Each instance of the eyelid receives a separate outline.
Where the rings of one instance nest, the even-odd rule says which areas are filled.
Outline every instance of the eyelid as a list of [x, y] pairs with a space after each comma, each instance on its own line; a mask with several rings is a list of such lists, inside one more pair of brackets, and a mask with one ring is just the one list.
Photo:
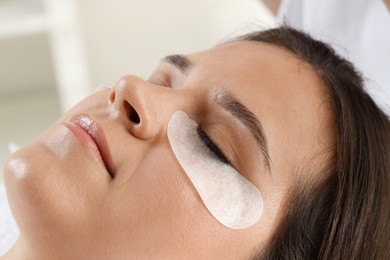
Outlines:
[[162, 75], [161, 74], [157, 75], [152, 75], [149, 80], [149, 82], [155, 85], [161, 86], [163, 87], [172, 88], [171, 83], [170, 77], [166, 75]]
[[166, 87], [171, 88], [171, 84], [170, 83], [172, 82], [168, 82], [168, 79], [167, 81], [166, 76], [159, 75], [158, 77], [158, 81], [159, 80], [164, 84], [160, 85]]
[[205, 144], [210, 151], [224, 163], [225, 163], [233, 167], [231, 162], [227, 157], [222, 150], [207, 134], [199, 125], [197, 128], [197, 133], [199, 137]]

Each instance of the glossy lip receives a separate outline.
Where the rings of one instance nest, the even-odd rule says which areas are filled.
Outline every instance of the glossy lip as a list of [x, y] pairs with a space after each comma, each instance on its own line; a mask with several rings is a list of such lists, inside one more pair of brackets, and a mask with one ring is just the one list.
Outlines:
[[83, 145], [98, 161], [104, 165], [109, 175], [113, 178], [115, 177], [112, 165], [112, 160], [108, 148], [104, 134], [103, 130], [99, 124], [92, 120], [90, 116], [86, 114], [79, 114], [71, 119], [69, 122], [64, 123], [73, 133], [77, 137], [78, 137]]

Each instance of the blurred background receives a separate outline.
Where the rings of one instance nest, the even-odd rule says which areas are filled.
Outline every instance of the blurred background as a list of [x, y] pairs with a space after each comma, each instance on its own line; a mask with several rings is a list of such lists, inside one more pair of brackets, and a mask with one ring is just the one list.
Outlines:
[[145, 0], [0, 0], [0, 165], [2, 170], [5, 161], [9, 154], [8, 145], [12, 142], [22, 146], [32, 142], [39, 134], [50, 126], [61, 114], [90, 93], [99, 85], [106, 84], [113, 85], [120, 76], [129, 73], [146, 78], [164, 55], [176, 53], [188, 53], [210, 47], [227, 38], [256, 29], [274, 26], [274, 18], [259, 0], [198, 0], [194, 1], [170, 0], [165, 1]]

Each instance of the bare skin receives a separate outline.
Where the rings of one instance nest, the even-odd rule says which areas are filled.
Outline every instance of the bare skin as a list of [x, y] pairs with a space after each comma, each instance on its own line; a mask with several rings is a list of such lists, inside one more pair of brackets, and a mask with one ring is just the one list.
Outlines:
[[[321, 162], [329, 158], [324, 153], [333, 143], [330, 132], [331, 121], [326, 104], [327, 97], [325, 88], [310, 67], [286, 51], [270, 45], [244, 41], [224, 45], [186, 56], [191, 65], [183, 71], [171, 62], [162, 62], [147, 81], [127, 74], [110, 89], [100, 91], [82, 101], [62, 117], [33, 143], [12, 155], [5, 166], [5, 181], [11, 207], [21, 232], [18, 242], [2, 260], [9, 259], [246, 259], [267, 243], [287, 208], [287, 200], [294, 182], [302, 178], [319, 178], [299, 169], [309, 162]], [[260, 190], [264, 198], [264, 211], [259, 221], [249, 228], [238, 230], [224, 227], [209, 213], [171, 150], [167, 137], [166, 127], [172, 114], [179, 110], [185, 112], [200, 125], [233, 163], [234, 167]], [[265, 167], [260, 149], [248, 128], [242, 125], [239, 120], [212, 101], [212, 94], [218, 87], [234, 96], [261, 121], [267, 140], [272, 172]], [[84, 137], [70, 130], [69, 121], [79, 114], [86, 115], [97, 124], [105, 139], [106, 147], [103, 163]]]

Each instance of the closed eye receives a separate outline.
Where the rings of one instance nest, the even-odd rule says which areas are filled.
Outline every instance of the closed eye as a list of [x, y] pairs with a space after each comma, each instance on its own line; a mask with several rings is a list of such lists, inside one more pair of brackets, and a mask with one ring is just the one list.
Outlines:
[[230, 161], [227, 158], [217, 144], [215, 144], [212, 140], [200, 126], [198, 126], [197, 129], [197, 133], [199, 137], [202, 141], [213, 154], [222, 162], [226, 164], [231, 165]]
[[160, 76], [156, 77], [158, 78], [154, 80], [149, 80], [151, 83], [156, 85], [164, 87], [171, 88], [170, 80], [167, 80], [166, 77], [160, 75]]

